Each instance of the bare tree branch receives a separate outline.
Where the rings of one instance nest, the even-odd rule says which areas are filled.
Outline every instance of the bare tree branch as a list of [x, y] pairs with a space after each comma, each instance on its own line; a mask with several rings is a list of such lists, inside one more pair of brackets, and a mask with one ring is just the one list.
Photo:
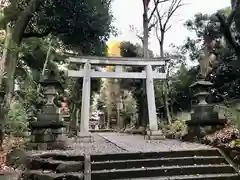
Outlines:
[[170, 28], [171, 30], [172, 25], [168, 25], [170, 26], [166, 27], [165, 32], [167, 32]]
[[173, 15], [178, 9], [184, 5], [186, 5], [182, 3], [182, 0], [173, 0], [170, 6], [166, 20], [164, 23], [163, 28], [164, 31], [166, 31], [166, 27], [169, 21]]
[[144, 40], [143, 37], [144, 36], [141, 36], [137, 34], [136, 35], [141, 41], [143, 45]]
[[151, 13], [148, 19], [149, 23], [150, 22], [155, 12], [158, 8], [158, 5], [162, 3], [170, 1], [171, 0], [161, 0], [163, 1], [157, 0], [158, 1], [155, 0], [154, 4], [154, 8]]
[[[171, 29], [172, 25], [169, 25], [169, 22], [171, 18], [172, 18], [174, 14], [181, 6], [186, 5], [182, 3], [182, 0], [172, 0], [168, 10], [169, 11], [165, 11], [161, 16], [159, 8], [158, 10], [157, 8], [156, 15], [156, 16], [158, 20], [158, 27], [155, 29], [156, 31], [160, 30], [160, 35], [157, 31], [156, 33], [156, 35], [158, 39], [159, 43], [163, 44], [164, 38], [164, 33]], [[157, 0], [154, 0], [155, 5], [157, 2]]]
[[161, 44], [161, 36], [158, 31], [159, 27], [159, 23], [157, 23], [155, 27], [155, 33], [158, 40], [159, 44]]
[[149, 33], [152, 29], [152, 28], [156, 26], [158, 22], [158, 20], [156, 20], [151, 24], [150, 25], [148, 29]]
[[[164, 29], [163, 28], [162, 23], [162, 17], [164, 16], [161, 16], [158, 9], [157, 9], [156, 13], [157, 11], [157, 16], [160, 30]], [[155, 0], [154, 1], [155, 7], [157, 2], [156, 0]], [[166, 12], [165, 11], [165, 13], [166, 13]]]
[[[182, 0], [171, 0], [170, 3], [170, 5], [167, 11], [164, 11], [161, 15], [159, 9], [156, 10], [156, 14], [157, 22], [158, 22], [155, 27], [155, 31], [157, 39], [158, 39], [160, 51], [160, 56], [162, 57], [166, 55], [164, 52], [164, 38], [165, 34], [172, 26], [172, 24], [169, 25], [169, 21], [173, 15], [177, 10], [179, 8], [184, 5], [182, 2]], [[171, 115], [170, 113], [168, 101], [169, 97], [169, 78], [170, 72], [175, 65], [175, 61], [171, 61], [166, 64], [165, 71], [167, 75], [166, 83], [165, 81], [163, 84], [163, 89], [162, 89], [165, 108], [167, 116], [169, 123], [171, 122]], [[157, 5], [157, 0], [154, 0], [155, 6]]]
[[143, 42], [143, 36], [141, 35], [140, 34], [136, 28], [137, 27], [135, 27], [132, 25], [130, 25], [130, 29], [133, 33], [134, 32], [137, 37], [137, 39], [138, 37], [141, 42], [142, 44]]

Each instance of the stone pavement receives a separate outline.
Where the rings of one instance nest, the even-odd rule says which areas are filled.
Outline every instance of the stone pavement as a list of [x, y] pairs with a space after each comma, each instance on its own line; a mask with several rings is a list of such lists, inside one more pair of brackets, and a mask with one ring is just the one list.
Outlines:
[[40, 151], [30, 151], [27, 153], [34, 154], [40, 154], [49, 152], [53, 153], [57, 153], [69, 155], [97, 154], [106, 153], [111, 153], [134, 152], [148, 152], [152, 151], [156, 152], [161, 151], [167, 151], [186, 150], [201, 149], [210, 148], [210, 146], [194, 143], [180, 142], [182, 141], [168, 139], [164, 140], [144, 140], [144, 137], [140, 135], [134, 135], [122, 133], [109, 132], [107, 133], [93, 133], [94, 138], [94, 142], [90, 142], [85, 140], [81, 140], [75, 141], [74, 138], [67, 138], [66, 141], [69, 146], [69, 150], [62, 150]]
[[119, 133], [99, 133], [99, 136], [101, 136], [106, 140], [114, 144], [120, 148], [124, 149], [129, 152], [136, 152], [165, 151], [169, 151], [186, 150], [203, 149], [210, 148], [210, 146], [205, 145], [196, 143], [192, 143], [182, 142], [178, 140], [164, 139], [166, 140], [144, 140], [144, 137], [140, 135], [135, 135]]
[[126, 150], [115, 145], [114, 143], [110, 142], [97, 134], [98, 133], [93, 133], [94, 141], [92, 142], [86, 139], [78, 140], [73, 139], [75, 138], [67, 138], [66, 140], [66, 144], [68, 144], [68, 150], [58, 150], [38, 151], [28, 151], [28, 155], [49, 153], [55, 153], [69, 155], [79, 155], [90, 154], [109, 153], [117, 153], [126, 152]]

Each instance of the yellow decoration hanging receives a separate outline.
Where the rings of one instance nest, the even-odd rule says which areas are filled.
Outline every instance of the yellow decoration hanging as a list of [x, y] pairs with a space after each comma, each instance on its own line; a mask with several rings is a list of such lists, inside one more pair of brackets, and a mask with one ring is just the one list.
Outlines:
[[108, 44], [108, 48], [107, 55], [113, 57], [120, 57], [121, 56], [120, 47], [121, 43], [119, 42], [111, 42]]
[[[119, 42], [110, 42], [108, 45], [107, 52], [107, 56], [114, 57], [120, 57], [121, 55], [121, 48], [120, 50], [121, 43]], [[106, 66], [105, 69], [107, 71], [113, 71], [113, 67], [111, 66]]]

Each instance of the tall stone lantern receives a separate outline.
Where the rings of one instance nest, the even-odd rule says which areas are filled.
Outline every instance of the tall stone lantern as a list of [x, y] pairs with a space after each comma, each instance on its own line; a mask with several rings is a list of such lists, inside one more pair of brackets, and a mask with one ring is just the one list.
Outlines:
[[198, 78], [198, 80], [189, 87], [195, 92], [195, 96], [198, 100], [198, 104], [193, 107], [194, 112], [191, 115], [191, 120], [186, 121], [186, 122], [188, 126], [188, 133], [186, 137], [187, 139], [191, 140], [195, 138], [199, 139], [200, 138], [207, 134], [212, 133], [220, 128], [225, 124], [226, 120], [224, 119], [219, 119], [218, 113], [214, 111], [214, 107], [212, 104], [208, 104], [206, 100], [210, 93], [210, 90], [213, 84], [209, 81], [207, 79], [208, 74], [211, 72], [213, 66], [216, 61], [217, 57], [217, 55], [216, 50], [215, 52], [217, 42], [215, 37], [211, 36], [206, 36], [204, 45], [203, 46], [202, 53], [200, 56], [199, 62], [200, 66], [200, 72]]
[[31, 147], [34, 149], [42, 150], [61, 149], [65, 148], [65, 145], [63, 133], [65, 126], [64, 122], [60, 120], [59, 109], [54, 103], [54, 100], [56, 96], [57, 92], [57, 90], [61, 88], [61, 84], [56, 78], [56, 74], [52, 71], [47, 71], [45, 78], [44, 76], [40, 82], [40, 83], [44, 89], [44, 96], [46, 97], [46, 101], [38, 115], [37, 120], [30, 123], [31, 133]]

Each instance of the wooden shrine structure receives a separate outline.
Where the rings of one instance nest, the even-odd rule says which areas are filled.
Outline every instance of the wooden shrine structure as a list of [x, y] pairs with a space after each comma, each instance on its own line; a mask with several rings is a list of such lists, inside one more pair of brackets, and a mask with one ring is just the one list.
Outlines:
[[[166, 74], [157, 72], [158, 71], [153, 71], [153, 67], [158, 67], [165, 66], [167, 61], [170, 59], [166, 58], [150, 58], [147, 60], [143, 58], [134, 58], [112, 57], [104, 57], [84, 56], [79, 57], [69, 57], [68, 60], [70, 64], [76, 64], [81, 65], [79, 70], [68, 70], [68, 76], [70, 77], [83, 78], [82, 94], [81, 117], [80, 132], [89, 132], [90, 104], [91, 78], [103, 78], [126, 79], [146, 79], [146, 86], [149, 117], [149, 127], [151, 131], [158, 131], [157, 117], [156, 110], [155, 98], [154, 85], [154, 79], [159, 79], [163, 80], [166, 79]], [[115, 66], [115, 71], [111, 72], [97, 71], [91, 68], [91, 66]], [[141, 72], [124, 72], [122, 66], [134, 66], [143, 67], [146, 69]]]

